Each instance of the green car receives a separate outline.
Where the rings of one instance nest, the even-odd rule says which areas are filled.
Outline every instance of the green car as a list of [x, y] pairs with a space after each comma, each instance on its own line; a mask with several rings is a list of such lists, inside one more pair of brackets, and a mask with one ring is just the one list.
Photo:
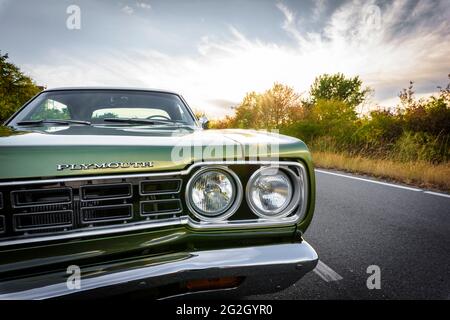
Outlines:
[[315, 178], [310, 153], [303, 141], [271, 132], [247, 130], [206, 130], [207, 119], [197, 119], [183, 98], [176, 93], [158, 90], [112, 88], [62, 88], [43, 91], [27, 103], [0, 128], [0, 299], [84, 298], [98, 296], [167, 298], [188, 295], [233, 297], [274, 292], [287, 288], [317, 266], [318, 257], [313, 248], [302, 238], [313, 216], [315, 200]]

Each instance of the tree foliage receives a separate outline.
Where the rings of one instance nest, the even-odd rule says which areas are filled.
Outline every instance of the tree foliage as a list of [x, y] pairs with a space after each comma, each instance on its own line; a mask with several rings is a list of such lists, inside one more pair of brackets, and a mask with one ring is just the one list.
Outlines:
[[233, 127], [244, 128], [267, 129], [277, 128], [283, 133], [298, 137], [308, 143], [311, 148], [322, 151], [335, 151], [361, 154], [376, 157], [386, 157], [402, 161], [423, 160], [435, 162], [448, 161], [450, 156], [450, 74], [448, 86], [440, 88], [438, 94], [427, 99], [415, 99], [413, 83], [399, 93], [399, 105], [393, 110], [378, 107], [365, 115], [358, 115], [355, 110], [358, 105], [364, 102], [372, 91], [369, 87], [364, 87], [359, 77], [347, 78], [341, 74], [330, 75], [326, 74], [316, 78], [309, 91], [310, 97], [304, 100], [290, 87], [277, 83], [270, 89], [262, 93], [249, 92], [238, 106], [234, 115], [215, 122], [211, 126], [218, 128], [228, 128]]
[[331, 75], [325, 74], [316, 77], [311, 87], [309, 92], [312, 102], [315, 103], [319, 100], [331, 100], [344, 102], [353, 107], [357, 106], [364, 102], [368, 96], [373, 91], [368, 87], [363, 88], [362, 81], [358, 76], [351, 78], [347, 78], [341, 73]]
[[401, 91], [399, 95], [400, 99], [400, 111], [407, 130], [415, 132], [419, 131], [428, 133], [434, 135], [450, 135], [450, 110], [449, 106], [450, 102], [450, 80], [449, 83], [445, 88], [440, 88], [438, 96], [431, 96], [428, 100], [420, 99], [415, 99], [414, 94], [413, 82], [411, 82], [408, 88]]
[[0, 122], [3, 122], [11, 116], [17, 109], [41, 90], [33, 81], [30, 77], [26, 76], [16, 65], [8, 61], [8, 54], [2, 54], [0, 51]]
[[230, 119], [234, 126], [241, 128], [251, 128], [260, 129], [258, 128], [270, 129], [284, 127], [290, 125], [301, 117], [302, 109], [302, 103], [299, 95], [295, 92], [293, 88], [276, 82], [273, 87], [261, 94], [254, 92], [247, 93], [243, 100], [236, 109], [234, 120]]

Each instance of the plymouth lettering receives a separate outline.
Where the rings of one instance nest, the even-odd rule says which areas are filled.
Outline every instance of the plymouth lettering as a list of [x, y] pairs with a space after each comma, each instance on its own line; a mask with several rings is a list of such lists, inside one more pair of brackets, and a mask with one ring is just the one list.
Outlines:
[[149, 161], [142, 162], [121, 162], [99, 163], [75, 164], [57, 164], [57, 171], [70, 170], [84, 170], [107, 169], [130, 168], [146, 168], [153, 167], [153, 162]]

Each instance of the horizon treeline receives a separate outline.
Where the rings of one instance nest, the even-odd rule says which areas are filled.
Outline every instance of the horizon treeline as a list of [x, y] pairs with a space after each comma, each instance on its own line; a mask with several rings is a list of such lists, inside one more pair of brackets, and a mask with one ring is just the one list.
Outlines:
[[38, 87], [31, 78], [26, 75], [14, 64], [8, 61], [8, 54], [3, 54], [0, 50], [0, 124], [7, 120], [12, 114], [26, 102], [43, 89], [42, 87]]
[[436, 95], [419, 99], [415, 98], [413, 81], [398, 94], [399, 102], [395, 109], [383, 108], [378, 106], [365, 114], [358, 113], [358, 108], [365, 103], [373, 91], [370, 87], [365, 87], [359, 77], [347, 77], [340, 73], [337, 74], [324, 74], [317, 77], [310, 87], [308, 99], [303, 98], [291, 87], [278, 83], [262, 93], [252, 92], [247, 93], [241, 102], [235, 109], [235, 114], [220, 120], [211, 121], [210, 128], [278, 129], [280, 133], [297, 137], [304, 141], [312, 151], [346, 153], [350, 155], [366, 156], [401, 161], [426, 161], [434, 163], [448, 162], [450, 154], [450, 73], [448, 76], [449, 82], [446, 87], [439, 87]]

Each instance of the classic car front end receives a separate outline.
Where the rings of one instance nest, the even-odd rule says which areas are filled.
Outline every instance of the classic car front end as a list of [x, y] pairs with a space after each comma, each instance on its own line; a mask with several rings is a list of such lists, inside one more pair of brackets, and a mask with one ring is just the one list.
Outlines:
[[314, 213], [315, 181], [310, 153], [302, 141], [287, 136], [249, 130], [202, 130], [183, 98], [171, 92], [105, 88], [79, 89], [49, 89], [37, 96], [14, 115], [0, 130], [0, 299], [35, 299], [101, 296], [115, 296], [163, 298], [184, 295], [220, 293], [234, 296], [275, 292], [290, 286], [315, 267], [318, 260], [316, 252], [302, 237]]

